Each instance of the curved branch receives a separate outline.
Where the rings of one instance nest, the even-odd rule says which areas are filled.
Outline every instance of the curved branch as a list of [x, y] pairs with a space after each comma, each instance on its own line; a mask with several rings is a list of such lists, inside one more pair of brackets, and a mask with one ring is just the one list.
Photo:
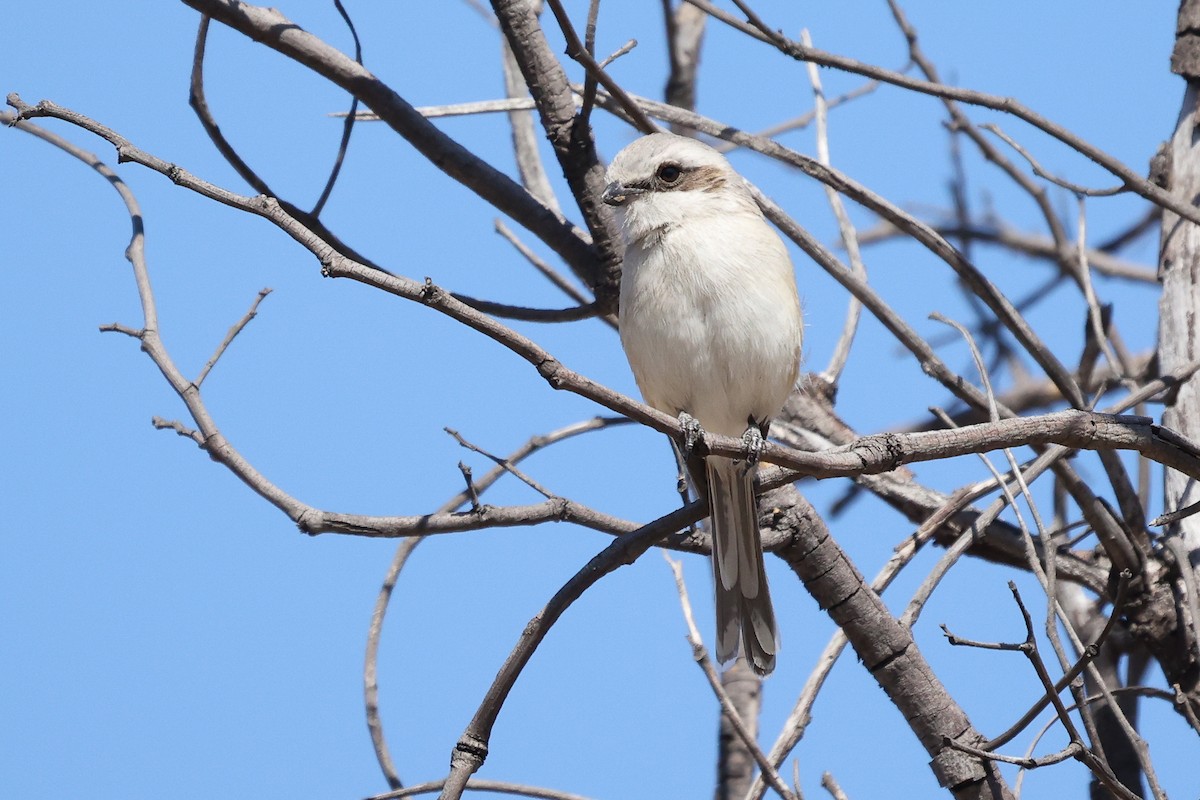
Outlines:
[[[1023, 445], [1057, 444], [1078, 449], [1136, 449], [1143, 455], [1192, 477], [1200, 478], [1200, 449], [1178, 434], [1154, 424], [1149, 418], [1066, 411], [1033, 418], [1014, 418], [954, 430], [868, 436], [845, 448], [819, 453], [806, 453], [767, 443], [761, 459], [796, 471], [775, 476], [773, 486], [804, 476], [817, 478], [848, 477], [889, 471], [903, 464]], [[457, 300], [427, 279], [424, 283], [380, 272], [342, 255], [292, 217], [272, 198], [247, 198], [224, 190], [137, 148], [115, 132], [86, 117], [47, 101], [29, 107], [16, 94], [8, 96], [20, 119], [47, 115], [68, 121], [107, 139], [117, 147], [120, 160], [137, 162], [170, 177], [176, 183], [232, 207], [266, 218], [315, 255], [329, 277], [346, 277], [406, 299], [422, 303], [488, 336], [534, 366], [552, 388], [570, 391], [681, 441], [682, 435], [678, 420], [599, 384], [568, 368], [531, 340]], [[163, 371], [187, 405], [206, 437], [206, 450], [272, 503], [284, 510], [305, 529], [358, 531], [361, 522], [379, 518], [317, 514], [270, 483], [236, 452], [216, 429], [199, 399], [199, 390], [179, 373]], [[697, 455], [717, 454], [737, 458], [745, 455], [742, 439], [710, 435], [697, 445]], [[144, 349], [158, 353], [158, 365], [171, 362], [148, 321]], [[401, 526], [417, 525], [416, 533], [424, 532], [430, 517], [398, 518]], [[471, 521], [434, 521], [443, 531]], [[147, 277], [142, 300], [152, 302]], [[363, 535], [371, 535], [372, 524], [362, 524]], [[539, 513], [553, 515], [548, 508]]]
[[[514, 795], [520, 797], [536, 798], [538, 800], [590, 800], [589, 798], [575, 794], [546, 788], [495, 780], [472, 779], [467, 782], [465, 789], [476, 792], [488, 792]], [[427, 782], [373, 796], [366, 800], [394, 800], [442, 790], [446, 781]]]
[[[368, 634], [364, 662], [364, 702], [368, 726], [375, 754], [389, 786], [395, 790], [402, 787], [387, 745], [379, 712], [377, 673], [378, 647], [386, 614], [400, 573], [413, 551], [425, 538], [418, 536], [404, 540], [397, 549], [376, 599]], [[505, 464], [515, 464], [551, 445], [579, 435], [628, 422], [625, 418], [596, 417], [571, 424], [532, 438], [504, 459]], [[439, 508], [439, 513], [450, 513], [469, 501], [475, 506], [479, 496], [507, 473], [505, 466], [499, 464], [473, 484], [473, 493], [465, 490], [453, 496]], [[440, 782], [432, 785], [427, 791], [434, 791], [442, 788]], [[410, 794], [421, 793], [416, 786], [405, 791]], [[391, 796], [408, 796], [403, 793]]]
[[435, 127], [396, 92], [354, 60], [301, 28], [274, 9], [254, 6], [234, 0], [182, 0], [185, 4], [302, 64], [349, 92], [368, 107], [442, 171], [471, 190], [538, 236], [574, 269], [586, 275], [593, 272], [597, 256], [586, 236], [567, 220], [543, 205], [521, 186]]
[[451, 759], [451, 771], [440, 796], [441, 800], [456, 800], [461, 797], [468, 779], [486, 760], [492, 728], [509, 693], [526, 665], [551, 628], [572, 603], [604, 576], [624, 565], [631, 564], [655, 543], [696, 521], [690, 506], [671, 513], [613, 541], [575, 574], [525, 627], [515, 646], [486, 693], [483, 701], [455, 747]]
[[545, 309], [517, 306], [474, 298], [455, 291], [452, 297], [481, 312], [504, 318], [523, 321], [551, 323], [579, 321], [599, 316], [602, 312], [597, 301], [560, 309]]
[[376, 599], [369, 627], [364, 658], [363, 679], [364, 705], [367, 724], [375, 755], [385, 779], [392, 790], [401, 789], [403, 785], [388, 748], [379, 712], [377, 671], [378, 649], [385, 617], [400, 573], [413, 551], [424, 541], [423, 537], [413, 537], [405, 540], [398, 546]]
[[[953, 224], [933, 224], [932, 229], [947, 239], [956, 239], [993, 244], [1035, 258], [1059, 261], [1059, 253], [1053, 240], [992, 223], [988, 224]], [[1140, 283], [1158, 284], [1158, 277], [1155, 269], [1113, 255], [1102, 247], [1090, 247], [1085, 250], [1086, 257], [1093, 270], [1109, 277], [1124, 279]], [[859, 244], [870, 245], [889, 240], [903, 233], [891, 223], [885, 223], [880, 226], [860, 233]], [[1067, 254], [1072, 258], [1079, 258], [1074, 244]]]

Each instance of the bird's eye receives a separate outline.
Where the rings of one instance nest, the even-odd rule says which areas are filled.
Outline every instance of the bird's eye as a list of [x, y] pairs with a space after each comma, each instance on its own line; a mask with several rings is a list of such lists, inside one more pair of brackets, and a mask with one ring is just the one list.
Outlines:
[[659, 167], [657, 171], [657, 177], [665, 183], [669, 184], [673, 184], [679, 180], [682, 175], [682, 169], [677, 165], [668, 163]]

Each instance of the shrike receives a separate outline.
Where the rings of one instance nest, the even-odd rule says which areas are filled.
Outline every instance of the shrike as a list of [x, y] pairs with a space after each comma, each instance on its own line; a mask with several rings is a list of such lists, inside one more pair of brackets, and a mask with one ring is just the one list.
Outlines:
[[708, 457], [702, 469], [691, 457], [688, 468], [698, 492], [709, 499], [716, 594], [717, 659], [724, 663], [738, 654], [739, 634], [747, 660], [759, 675], [773, 671], [779, 637], [765, 576], [754, 489], [758, 449], [798, 378], [803, 324], [793, 268], [782, 240], [765, 220], [746, 183], [719, 152], [699, 141], [667, 133], [655, 133], [635, 141], [617, 155], [608, 170], [604, 201], [617, 209], [626, 245], [619, 308], [620, 338], [643, 398], [651, 407], [678, 417], [693, 441], [699, 430], [744, 438], [747, 458]]

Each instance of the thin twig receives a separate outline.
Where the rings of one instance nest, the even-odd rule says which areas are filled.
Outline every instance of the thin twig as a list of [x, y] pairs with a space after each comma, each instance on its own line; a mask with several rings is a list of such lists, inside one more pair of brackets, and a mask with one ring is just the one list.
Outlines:
[[495, 231], [508, 241], [527, 261], [553, 284], [577, 303], [581, 305], [588, 303], [590, 298], [542, 259], [520, 240], [500, 218], [495, 218], [494, 223]]
[[[756, 132], [755, 136], [769, 139], [794, 130], [802, 130], [814, 121], [816, 114], [815, 110], [792, 118]], [[828, 112], [853, 100], [867, 95], [873, 92], [881, 85], [879, 81], [871, 80], [842, 94], [829, 99], [825, 103]], [[720, 153], [727, 153], [737, 149], [742, 145], [732, 142], [720, 142], [714, 146]], [[903, 67], [900, 72], [906, 71], [908, 67]], [[683, 7], [694, 7], [685, 3]]]
[[[1004, 249], [1061, 264], [1061, 253], [1053, 240], [1041, 235], [1016, 230], [999, 221], [993, 220], [964, 225], [960, 222], [931, 224], [942, 237], [957, 239], [961, 242], [978, 242], [996, 245]], [[1150, 284], [1158, 282], [1156, 269], [1111, 255], [1100, 246], [1087, 249], [1087, 260], [1094, 271], [1109, 277]], [[871, 229], [859, 233], [859, 244], [865, 246], [890, 240], [904, 233], [889, 223], [884, 222]], [[1071, 250], [1068, 255], [1075, 257], [1075, 253]]]
[[[585, 127], [589, 126], [591, 113], [594, 106], [597, 85], [595, 74], [589, 71], [586, 75], [581, 108], [578, 118], [578, 124]], [[584, 43], [584, 49], [588, 56], [595, 60], [595, 40], [600, 0], [590, 0], [585, 28]], [[598, 70], [604, 68], [597, 64]]]
[[653, 133], [658, 129], [641, 108], [626, 93], [622, 87], [605, 72], [596, 61], [576, 32], [560, 0], [546, 0], [567, 42], [566, 54], [584, 68], [589, 78], [595, 79], [617, 100], [642, 133]]
[[761, 750], [754, 736], [747, 727], [733, 702], [724, 688], [705, 646], [695, 622], [683, 574], [681, 562], [664, 553], [664, 557], [672, 570], [685, 622], [688, 630], [687, 639], [692, 648], [694, 659], [705, 675], [726, 716], [736, 733], [758, 765], [768, 784], [786, 800], [796, 800], [795, 796], [782, 779], [771, 762]]
[[476, 512], [480, 511], [479, 494], [474, 482], [471, 467], [464, 462], [460, 461], [457, 466], [464, 479], [466, 486], [466, 491], [471, 503], [471, 510]]
[[[516, 796], [534, 798], [538, 800], [591, 800], [581, 795], [540, 787], [503, 781], [472, 778], [466, 782], [465, 788], [470, 791], [509, 794]], [[446, 780], [427, 782], [370, 797], [365, 800], [396, 800], [421, 794], [427, 794], [443, 790]]]
[[460, 302], [480, 312], [502, 318], [528, 322], [553, 323], [574, 322], [600, 316], [602, 312], [600, 305], [594, 300], [583, 305], [557, 309], [530, 308], [474, 298], [459, 292], [452, 292], [452, 296]]
[[768, 36], [754, 26], [743, 22], [707, 0], [685, 0], [730, 26], [776, 47], [790, 57], [861, 75], [920, 93], [979, 106], [1009, 114], [1044, 132], [1093, 161], [1122, 181], [1128, 188], [1156, 205], [1169, 209], [1185, 219], [1200, 225], [1200, 211], [1149, 181], [1119, 160], [1066, 129], [1011, 98], [911, 77], [881, 67], [812, 48], [808, 48], [779, 34]]
[[[1094, 660], [1112, 632], [1124, 608], [1130, 577], [1128, 571], [1121, 574], [1116, 597], [1112, 609], [1103, 629], [1093, 642], [1089, 644], [1074, 665], [1055, 683], [1054, 693], [1059, 694], [1084, 671], [1088, 663]], [[1049, 696], [1043, 696], [1007, 730], [985, 743], [981, 749], [991, 751], [1008, 743], [1030, 724], [1050, 703]]]
[[[528, 97], [513, 97], [509, 98], [415, 107], [415, 111], [428, 119], [446, 117], [529, 111], [536, 109], [536, 105], [533, 99]], [[372, 111], [360, 111], [355, 114], [360, 122], [374, 122], [381, 121], [380, 117]], [[343, 117], [346, 112], [330, 112], [329, 117]]]
[[822, 775], [821, 783], [822, 787], [826, 789], [834, 800], [849, 800], [848, 796], [830, 772], [826, 771]]
[[389, 750], [383, 728], [378, 699], [378, 655], [384, 620], [400, 574], [414, 550], [424, 541], [424, 537], [412, 537], [401, 542], [390, 563], [374, 605], [368, 632], [364, 658], [363, 681], [365, 716], [375, 755], [384, 777], [391, 789], [400, 789], [403, 785]]
[[188, 427], [178, 420], [167, 420], [161, 417], [155, 416], [151, 418], [151, 423], [154, 428], [160, 430], [172, 430], [180, 436], [191, 440], [201, 447], [204, 445], [204, 437], [196, 430]]
[[[1070, 619], [1056, 601], [1056, 547], [1044, 524], [1027, 482], [1011, 450], [1006, 447], [1003, 452], [1010, 465], [1016, 482], [1033, 518], [1041, 545], [1040, 555], [1044, 562], [1039, 560], [1039, 552], [1008, 485], [1001, 482], [1001, 489], [1016, 518], [1026, 543], [1026, 553], [1029, 569], [1037, 578], [1048, 598], [1044, 631], [1063, 670], [1067, 672], [1069, 660], [1058, 633], [1058, 620], [1070, 630]], [[978, 369], [988, 398], [993, 421], [998, 421], [999, 415], [990, 381], [982, 357], [972, 336], [964, 327], [936, 314], [931, 316], [955, 327], [963, 335]], [[1104, 756], [1090, 707], [1084, 705], [1079, 709], [1082, 719], [1099, 758]], [[980, 459], [999, 481], [999, 476], [991, 462], [980, 454]], [[1071, 685], [1072, 693], [1080, 697], [1082, 690]]]
[[1028, 162], [1034, 174], [1048, 181], [1077, 195], [1092, 197], [1102, 197], [1111, 196], [1129, 191], [1128, 187], [1124, 184], [1106, 189], [1092, 189], [1055, 176], [1045, 171], [1030, 153], [993, 123], [980, 124], [981, 129], [991, 132], [1010, 146]]
[[208, 14], [201, 14], [193, 54], [193, 59], [190, 80], [189, 103], [205, 131], [218, 151], [242, 178], [259, 194], [274, 195], [267, 183], [239, 155], [221, 131], [207, 103], [206, 94], [204, 87], [204, 66], [206, 47], [211, 18]]
[[[582, 306], [592, 302], [587, 295], [570, 282], [561, 274], [536, 254], [515, 235], [504, 223], [501, 219], [497, 218], [494, 222], [495, 230], [511, 244], [527, 261], [554, 285]], [[616, 331], [618, 324], [617, 317], [613, 314], [609, 313], [598, 316], [611, 328]]]
[[629, 39], [623, 45], [599, 62], [599, 68], [606, 69], [609, 65], [630, 52], [637, 47], [638, 43], [636, 39]]
[[945, 744], [954, 749], [979, 758], [983, 758], [1019, 766], [1023, 769], [1030, 770], [1045, 766], [1061, 763], [1071, 758], [1079, 759], [1081, 751], [1087, 749], [1077, 742], [1073, 741], [1061, 751], [1038, 758], [1008, 756], [1003, 754], [992, 753], [947, 739]]
[[257, 314], [258, 305], [273, 291], [269, 287], [260, 290], [247, 313], [236, 323], [232, 326], [212, 357], [208, 360], [195, 381], [195, 386], [200, 387], [204, 380], [232, 342]]
[[114, 332], [121, 333], [132, 338], [141, 339], [145, 332], [143, 329], [135, 329], [120, 323], [115, 322], [99, 326], [98, 330], [101, 332]]
[[484, 456], [548, 499], [554, 500], [560, 498], [504, 458], [493, 454], [466, 439], [456, 430], [446, 427], [442, 429], [457, 441], [460, 446]]
[[[851, 295], [842, 332], [836, 344], [828, 365], [819, 375], [834, 391], [847, 363], [862, 312], [862, 303], [857, 297]], [[826, 196], [837, 222], [842, 242], [850, 262], [851, 270], [865, 281], [866, 271], [858, 246], [857, 233], [847, 214], [839, 194], [826, 184], [825, 189]], [[807, 72], [814, 96], [817, 138], [818, 160], [828, 167], [831, 162], [828, 138], [827, 109], [818, 69], [815, 64], [809, 63]], [[801, 31], [802, 42], [811, 47], [811, 39], [808, 31]]]
[[[793, 708], [770, 752], [770, 760], [778, 769], [798, 743], [811, 719], [811, 710], [828, 676], [849, 641], [840, 629], [830, 638], [809, 675]], [[942, 507], [933, 511], [913, 534], [897, 545], [890, 559], [880, 570], [870, 584], [872, 591], [882, 594], [906, 566], [908, 566], [939, 528], [974, 501], [992, 489], [991, 483], [978, 485], [969, 491], [960, 490], [952, 495]], [[964, 532], [955, 547], [962, 551], [975, 539], [975, 531], [985, 529], [989, 522], [982, 518]], [[900, 620], [901, 624], [911, 628], [920, 611], [911, 604]], [[756, 800], [761, 799], [766, 786], [757, 778], [747, 796]], [[998, 516], [1000, 509], [996, 509], [993, 516]]]
[[[387, 745], [378, 705], [377, 665], [379, 644], [384, 620], [400, 573], [413, 551], [426, 538], [418, 536], [404, 540], [396, 551], [377, 597], [368, 634], [364, 664], [364, 696], [367, 721], [375, 753], [386, 779], [393, 788], [399, 788], [400, 782]], [[573, 437], [628, 422], [623, 418], [597, 417], [569, 425], [532, 438], [505, 458], [509, 464], [515, 464], [546, 447]], [[463, 473], [468, 487], [452, 497], [438, 509], [439, 513], [450, 513], [469, 501], [473, 510], [480, 509], [479, 496], [509, 471], [498, 465], [477, 481], [471, 480], [468, 467]]]
[[[323, 190], [310, 213], [315, 217], [319, 217], [335, 186], [346, 156], [359, 104], [359, 98], [351, 94], [351, 105], [343, 124], [342, 134], [336, 156]], [[335, 7], [348, 28], [354, 43], [354, 59], [357, 64], [362, 65], [362, 45], [353, 21], [343, 5], [342, 0], [334, 0]]]

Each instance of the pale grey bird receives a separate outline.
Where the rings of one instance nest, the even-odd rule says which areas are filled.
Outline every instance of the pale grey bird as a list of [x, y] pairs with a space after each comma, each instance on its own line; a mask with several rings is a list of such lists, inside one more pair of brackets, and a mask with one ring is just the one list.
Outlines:
[[774, 668], [779, 636], [765, 576], [754, 489], [757, 452], [798, 378], [803, 323], [793, 267], [781, 238], [765, 220], [745, 181], [716, 150], [698, 141], [668, 133], [655, 133], [634, 141], [616, 156], [608, 170], [604, 201], [617, 209], [626, 245], [619, 308], [621, 341], [646, 404], [679, 418], [685, 428], [744, 438], [748, 457], [738, 460], [710, 455], [702, 469], [689, 458], [689, 469], [698, 492], [709, 499], [716, 594], [717, 659], [724, 663], [738, 654], [739, 635], [751, 667], [764, 676]]

